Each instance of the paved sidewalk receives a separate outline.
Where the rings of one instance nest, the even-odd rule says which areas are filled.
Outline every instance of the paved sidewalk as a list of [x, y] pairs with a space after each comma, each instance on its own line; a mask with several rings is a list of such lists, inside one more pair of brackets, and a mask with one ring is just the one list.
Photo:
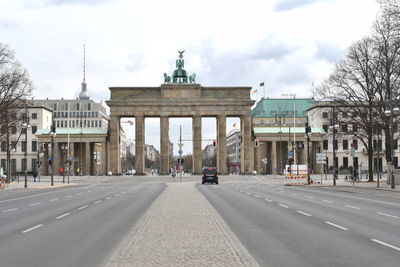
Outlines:
[[[53, 178], [53, 186], [51, 186], [51, 180], [49, 176], [41, 177], [40, 182], [39, 182], [38, 178], [35, 183], [30, 175], [27, 180], [27, 187], [26, 189], [35, 189], [50, 188], [63, 187], [67, 186], [72, 185], [71, 180], [69, 185], [68, 183], [67, 185], [67, 178], [65, 179], [65, 183], [62, 183], [62, 177], [57, 176]], [[25, 189], [25, 178], [24, 177], [20, 177], [19, 182], [18, 181], [14, 181], [6, 185], [4, 191], [6, 191], [18, 189]]]
[[215, 266], [259, 266], [238, 239], [226, 225], [223, 220], [207, 200], [197, 189], [194, 183], [168, 183], [166, 189], [156, 200], [135, 228], [121, 244], [106, 266]]

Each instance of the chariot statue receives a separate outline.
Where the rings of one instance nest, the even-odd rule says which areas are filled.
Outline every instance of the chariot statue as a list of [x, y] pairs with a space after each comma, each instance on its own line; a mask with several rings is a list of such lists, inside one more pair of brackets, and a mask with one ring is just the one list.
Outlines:
[[173, 72], [172, 77], [167, 75], [168, 74], [164, 73], [164, 83], [171, 83], [171, 79], [173, 83], [188, 83], [188, 79], [190, 84], [191, 83], [195, 83], [196, 74], [194, 72], [193, 74], [189, 76], [184, 68], [184, 65], [183, 54], [185, 50], [182, 51], [178, 51], [179, 55], [179, 59], [176, 60], [176, 68]]

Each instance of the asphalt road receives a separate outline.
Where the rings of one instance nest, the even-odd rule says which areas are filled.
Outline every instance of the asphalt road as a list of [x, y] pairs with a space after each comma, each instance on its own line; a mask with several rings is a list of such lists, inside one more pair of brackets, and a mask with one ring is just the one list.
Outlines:
[[198, 185], [199, 189], [213, 205], [240, 240], [261, 266], [388, 266], [400, 266], [400, 202], [396, 200], [384, 199], [362, 195], [326, 190], [314, 187], [297, 187], [255, 183], [232, 183], [226, 182], [219, 185]]
[[13, 197], [9, 195], [0, 199], [0, 266], [101, 266], [107, 261], [113, 251], [146, 211], [156, 198], [165, 188], [165, 184], [159, 183], [144, 183], [137, 179], [130, 182], [116, 183], [111, 182], [90, 184], [48, 191], [39, 191], [20, 193]]

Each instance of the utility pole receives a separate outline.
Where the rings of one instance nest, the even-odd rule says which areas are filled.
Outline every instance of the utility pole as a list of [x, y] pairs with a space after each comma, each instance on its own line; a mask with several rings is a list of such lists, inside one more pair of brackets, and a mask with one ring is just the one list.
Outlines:
[[[182, 182], [182, 159], [181, 157], [182, 153], [179, 153], [179, 166], [180, 178], [180, 182]], [[179, 146], [181, 151], [182, 145], [182, 138], [181, 134], [182, 126], [180, 126], [180, 144]]]
[[23, 125], [25, 129], [25, 145], [24, 158], [25, 162], [24, 171], [25, 174], [24, 187], [27, 188], [27, 151], [28, 147], [27, 134], [29, 123], [28, 111], [27, 106], [27, 102], [25, 105], [25, 118], [23, 124]]

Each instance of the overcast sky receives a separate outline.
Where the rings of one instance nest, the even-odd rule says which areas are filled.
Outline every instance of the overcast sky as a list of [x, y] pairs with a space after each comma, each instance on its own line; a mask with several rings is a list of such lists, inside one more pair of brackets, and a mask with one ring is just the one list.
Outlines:
[[[196, 82], [204, 86], [251, 86], [258, 91], [251, 96], [257, 101], [265, 94], [259, 87], [260, 82], [265, 82], [266, 97], [278, 97], [285, 93], [294, 93], [299, 97], [311, 97], [311, 82], [317, 84], [327, 78], [336, 62], [343, 58], [348, 47], [362, 36], [368, 34], [378, 11], [376, 0], [204, 0], [200, 1], [182, 0], [155, 1], [121, 0], [0, 0], [0, 42], [9, 44], [20, 61], [28, 70], [35, 87], [33, 94], [34, 98], [74, 98], [78, 95], [82, 78], [82, 45], [86, 43], [86, 80], [90, 96], [97, 101], [109, 99], [109, 86], [159, 86], [163, 81], [163, 73], [172, 73], [179, 50], [186, 50], [184, 57], [186, 70], [197, 75]], [[179, 136], [179, 124], [188, 139], [191, 135], [191, 120], [171, 120], [170, 138], [175, 144]], [[147, 119], [146, 142], [159, 147], [159, 119]], [[203, 121], [203, 139], [215, 139], [215, 120], [207, 119]], [[128, 137], [133, 138], [133, 126], [126, 126]], [[191, 152], [191, 142], [184, 145], [185, 154]], [[227, 124], [228, 132], [235, 121], [230, 119]]]

